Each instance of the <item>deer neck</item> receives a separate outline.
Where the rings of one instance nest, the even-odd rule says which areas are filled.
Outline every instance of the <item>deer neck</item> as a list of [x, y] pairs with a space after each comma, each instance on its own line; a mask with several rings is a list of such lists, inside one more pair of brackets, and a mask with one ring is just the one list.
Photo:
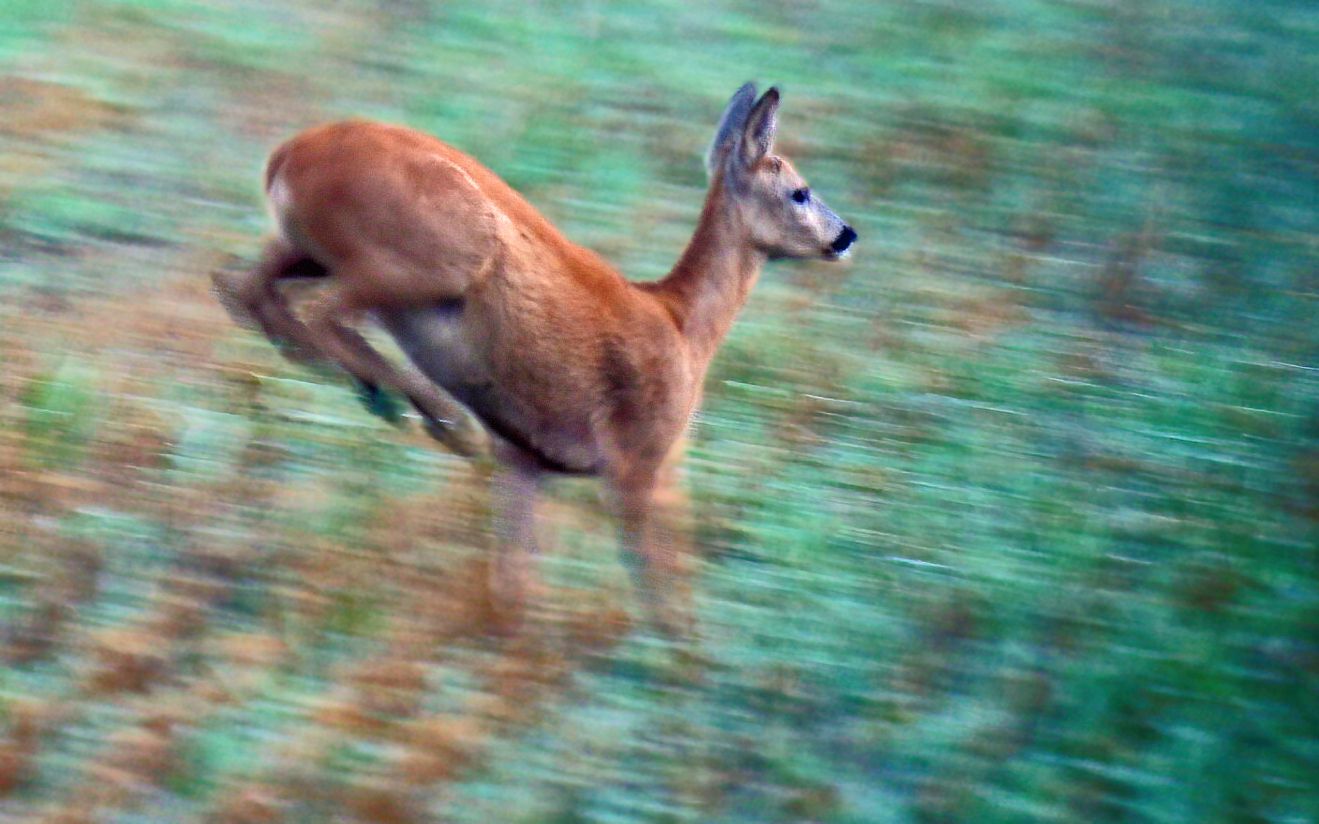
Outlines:
[[667, 299], [683, 334], [702, 365], [708, 364], [745, 303], [767, 257], [747, 241], [748, 234], [722, 179], [716, 179], [708, 194], [696, 229], [686, 248], [669, 274], [657, 284], [658, 289]]

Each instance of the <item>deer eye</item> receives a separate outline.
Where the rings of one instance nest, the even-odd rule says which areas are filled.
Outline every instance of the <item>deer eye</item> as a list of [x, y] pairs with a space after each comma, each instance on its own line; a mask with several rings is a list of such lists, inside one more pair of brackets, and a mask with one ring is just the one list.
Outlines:
[[809, 188], [798, 188], [791, 193], [791, 199], [798, 204], [804, 204], [808, 202], [810, 198], [810, 192]]

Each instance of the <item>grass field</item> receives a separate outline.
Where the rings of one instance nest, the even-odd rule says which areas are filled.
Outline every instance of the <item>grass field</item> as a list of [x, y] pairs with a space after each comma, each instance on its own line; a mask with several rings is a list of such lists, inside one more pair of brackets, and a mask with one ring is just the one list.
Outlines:
[[[911, 822], [1315, 822], [1319, 815], [1319, 112], [1314, 98], [1319, 12], [1306, 3], [1151, 0], [568, 2], [133, 2], [5, 0], [0, 12], [0, 622], [0, 822], [89, 822], [601, 822]], [[771, 264], [712, 370], [685, 477], [696, 507], [698, 638], [674, 645], [637, 626], [611, 523], [590, 483], [563, 481], [545, 501], [536, 621], [518, 638], [495, 638], [481, 586], [487, 542], [485, 478], [411, 428], [393, 429], [360, 409], [347, 382], [284, 362], [267, 341], [234, 325], [209, 294], [209, 273], [251, 265], [266, 229], [258, 182], [266, 153], [301, 127], [347, 114], [387, 118], [432, 132], [485, 161], [576, 239], [643, 281], [666, 273], [696, 221], [705, 182], [700, 159], [728, 94], [749, 78], [784, 90], [780, 146], [861, 237], [847, 264]]]

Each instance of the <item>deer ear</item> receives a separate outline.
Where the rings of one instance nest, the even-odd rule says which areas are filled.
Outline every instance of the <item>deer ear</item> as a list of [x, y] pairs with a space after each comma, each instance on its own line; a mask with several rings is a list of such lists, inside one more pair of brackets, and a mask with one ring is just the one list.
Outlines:
[[778, 88], [771, 87], [755, 104], [748, 115], [744, 126], [740, 143], [740, 161], [745, 169], [752, 168], [772, 150], [778, 123], [777, 115], [780, 99]]
[[705, 156], [705, 165], [708, 174], [711, 178], [720, 169], [739, 139], [756, 100], [756, 87], [754, 83], [747, 82], [731, 98], [721, 117], [713, 140]]

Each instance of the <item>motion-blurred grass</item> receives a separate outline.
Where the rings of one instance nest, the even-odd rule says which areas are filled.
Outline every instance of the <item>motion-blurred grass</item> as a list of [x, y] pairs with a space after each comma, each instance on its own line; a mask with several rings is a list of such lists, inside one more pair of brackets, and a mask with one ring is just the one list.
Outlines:
[[[1315, 578], [1319, 483], [1319, 205], [1319, 112], [1313, 95], [1319, 12], [1305, 3], [1096, 0], [973, 2], [538, 2], [8, 2], [0, 15], [0, 595], [8, 663], [0, 677], [0, 821], [913, 822], [1304, 822], [1319, 815], [1319, 584]], [[701, 642], [678, 652], [633, 628], [611, 527], [589, 485], [563, 483], [546, 503], [541, 626], [523, 643], [487, 639], [488, 607], [475, 596], [485, 536], [483, 479], [414, 432], [397, 432], [364, 414], [343, 384], [282, 362], [266, 341], [233, 326], [206, 292], [209, 271], [250, 263], [265, 229], [257, 179], [268, 149], [303, 126], [346, 114], [391, 118], [432, 132], [482, 158], [576, 239], [603, 252], [638, 280], [662, 276], [693, 227], [704, 185], [700, 159], [723, 101], [745, 79], [783, 85], [782, 148], [862, 237], [848, 265], [771, 266], [714, 368], [687, 469], [698, 522]]]

